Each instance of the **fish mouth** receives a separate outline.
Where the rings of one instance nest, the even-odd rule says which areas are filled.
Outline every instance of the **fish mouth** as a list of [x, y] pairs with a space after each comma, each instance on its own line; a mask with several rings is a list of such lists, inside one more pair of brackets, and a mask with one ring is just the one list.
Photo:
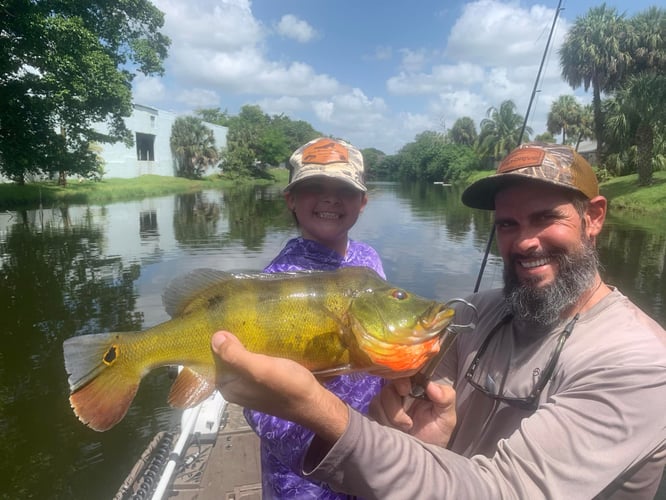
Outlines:
[[370, 366], [365, 368], [371, 373], [375, 373], [387, 378], [392, 378], [416, 372], [435, 354], [439, 351], [440, 341], [447, 327], [454, 317], [455, 311], [443, 304], [434, 304], [411, 326], [388, 328], [385, 338], [381, 339], [369, 332], [356, 321], [353, 330], [356, 335], [359, 349], [364, 352], [370, 362]]
[[391, 336], [393, 340], [386, 340], [389, 344], [409, 345], [413, 345], [431, 341], [433, 338], [441, 336], [446, 328], [451, 322], [455, 313], [454, 309], [450, 308], [443, 304], [432, 304], [418, 320], [414, 326], [394, 329]]
[[451, 322], [455, 314], [455, 310], [443, 304], [435, 303], [426, 310], [413, 325], [393, 325], [387, 326], [387, 330], [381, 339], [366, 330], [361, 324], [357, 322], [353, 329], [357, 334], [362, 344], [369, 345], [385, 344], [388, 345], [402, 345], [409, 346], [424, 343], [441, 336], [446, 328]]
[[443, 304], [435, 304], [426, 312], [419, 321], [419, 331], [422, 332], [419, 336], [423, 341], [428, 340], [443, 333], [446, 328], [451, 322], [455, 314], [455, 310]]

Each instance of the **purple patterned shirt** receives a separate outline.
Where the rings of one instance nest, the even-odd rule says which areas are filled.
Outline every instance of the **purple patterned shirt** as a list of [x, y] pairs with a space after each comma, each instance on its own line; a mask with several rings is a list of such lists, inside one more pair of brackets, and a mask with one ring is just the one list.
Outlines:
[[[261, 456], [263, 499], [322, 499], [329, 500], [348, 499], [347, 495], [335, 492], [324, 483], [316, 483], [303, 478], [301, 474], [303, 458], [313, 436], [311, 431], [289, 421], [251, 410], [245, 409], [244, 414], [249, 424], [261, 438]], [[317, 242], [300, 237], [289, 240], [278, 256], [263, 270], [269, 273], [303, 270], [334, 270], [342, 267], [363, 266], [371, 268], [385, 278], [384, 272], [380, 257], [372, 247], [364, 243], [349, 240], [347, 253], [344, 257]], [[380, 377], [357, 373], [334, 377], [323, 384], [331, 391], [352, 407], [363, 413], [367, 413], [370, 401], [379, 391], [384, 383]]]

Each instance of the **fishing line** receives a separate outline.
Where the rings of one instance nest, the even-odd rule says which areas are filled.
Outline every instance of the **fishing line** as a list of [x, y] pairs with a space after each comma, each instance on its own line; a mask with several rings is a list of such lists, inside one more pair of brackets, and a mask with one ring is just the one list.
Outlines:
[[[521, 144], [527, 124], [532, 106], [538, 87], [544, 65], [547, 57], [551, 41], [561, 9], [562, 0], [558, 0], [558, 5], [555, 11], [554, 17], [541, 61], [534, 84], [526, 113], [518, 139], [517, 147]], [[474, 293], [478, 292], [485, 268], [487, 263], [488, 257], [495, 233], [495, 226], [492, 224], [481, 265], [474, 289]]]

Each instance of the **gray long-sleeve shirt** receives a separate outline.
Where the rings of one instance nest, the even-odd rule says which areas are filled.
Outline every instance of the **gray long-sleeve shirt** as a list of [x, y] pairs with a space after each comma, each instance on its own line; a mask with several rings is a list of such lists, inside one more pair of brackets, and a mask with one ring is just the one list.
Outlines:
[[[472, 298], [479, 311], [479, 323], [474, 333], [459, 335], [456, 348], [442, 365], [440, 375], [455, 381], [458, 425], [447, 450], [421, 442], [405, 434], [373, 422], [350, 410], [349, 428], [322, 459], [317, 440], [313, 442], [304, 469], [314, 477], [328, 482], [335, 488], [369, 498], [391, 499], [424, 498], [589, 499], [593, 498], [634, 499], [653, 499], [666, 463], [666, 332], [616, 289], [580, 317], [562, 351], [554, 375], [540, 396], [537, 411], [522, 410], [492, 399], [470, 385], [464, 374], [488, 332], [499, 322], [505, 312], [500, 291], [481, 292]], [[503, 385], [504, 395], [522, 396], [528, 394], [553, 351], [564, 324], [550, 332], [528, 332], [512, 321], [503, 326], [480, 360], [479, 369]]]

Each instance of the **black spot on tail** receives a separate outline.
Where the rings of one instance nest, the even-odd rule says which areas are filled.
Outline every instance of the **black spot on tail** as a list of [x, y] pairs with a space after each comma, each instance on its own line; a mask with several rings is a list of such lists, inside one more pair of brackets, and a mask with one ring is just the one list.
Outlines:
[[112, 345], [105, 354], [103, 358], [104, 363], [108, 365], [112, 364], [115, 360], [117, 356], [117, 347], [114, 345]]

